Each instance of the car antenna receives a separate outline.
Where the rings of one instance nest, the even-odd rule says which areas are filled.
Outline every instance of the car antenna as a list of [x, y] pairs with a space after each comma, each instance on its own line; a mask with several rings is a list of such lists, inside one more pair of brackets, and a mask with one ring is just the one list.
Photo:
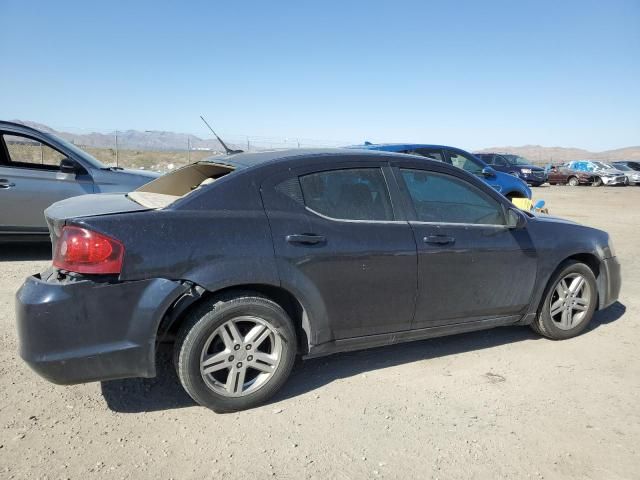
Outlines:
[[205, 124], [211, 131], [223, 147], [224, 148], [226, 153], [230, 155], [231, 154], [235, 154], [241, 153], [245, 152], [242, 150], [238, 150], [230, 149], [216, 133], [208, 123], [202, 115], [200, 117]]

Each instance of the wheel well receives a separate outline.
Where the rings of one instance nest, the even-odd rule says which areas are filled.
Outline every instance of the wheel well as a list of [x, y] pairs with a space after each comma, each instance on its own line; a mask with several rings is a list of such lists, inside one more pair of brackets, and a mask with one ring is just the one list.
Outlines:
[[576, 254], [569, 257], [565, 260], [575, 260], [585, 264], [593, 271], [594, 275], [597, 279], [600, 273], [600, 261], [595, 255], [587, 253], [582, 253], [580, 254]]
[[247, 284], [228, 287], [214, 292], [202, 289], [202, 293], [186, 307], [175, 313], [174, 308], [178, 302], [166, 314], [158, 329], [157, 341], [167, 341], [172, 342], [187, 315], [201, 303], [222, 295], [228, 295], [236, 292], [240, 293], [253, 292], [263, 295], [276, 303], [284, 309], [294, 323], [298, 340], [298, 352], [307, 353], [309, 346], [309, 325], [306, 311], [294, 295], [281, 287], [261, 284]]

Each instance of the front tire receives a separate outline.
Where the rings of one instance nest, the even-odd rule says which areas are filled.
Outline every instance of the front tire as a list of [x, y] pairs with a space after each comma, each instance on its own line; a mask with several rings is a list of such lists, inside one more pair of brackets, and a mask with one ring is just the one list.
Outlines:
[[577, 177], [576, 177], [573, 176], [568, 179], [568, 185], [574, 187], [579, 185], [579, 181]]
[[592, 186], [597, 187], [599, 187], [603, 185], [603, 182], [601, 178], [599, 177], [595, 177], [592, 182]]
[[586, 329], [594, 314], [598, 297], [597, 292], [596, 280], [593, 272], [586, 264], [575, 261], [564, 262], [551, 279], [545, 292], [545, 296], [536, 319], [531, 326], [538, 333], [550, 339], [559, 340], [571, 338], [576, 336]]
[[287, 313], [275, 302], [256, 293], [246, 292], [230, 296], [220, 297], [204, 303], [191, 312], [186, 319], [178, 334], [174, 352], [177, 374], [184, 389], [197, 403], [220, 413], [242, 410], [254, 407], [264, 403], [278, 391], [288, 378], [295, 360], [297, 342], [295, 329]]

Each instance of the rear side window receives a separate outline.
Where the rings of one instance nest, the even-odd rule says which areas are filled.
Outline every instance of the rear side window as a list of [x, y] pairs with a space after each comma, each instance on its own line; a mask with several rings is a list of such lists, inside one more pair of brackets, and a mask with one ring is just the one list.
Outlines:
[[384, 176], [380, 168], [361, 168], [357, 169], [345, 169], [321, 172], [300, 176], [300, 182], [305, 204], [308, 208], [322, 215], [336, 219], [355, 220], [386, 221], [393, 220], [393, 212], [388, 190]]
[[407, 187], [419, 221], [439, 223], [451, 223], [493, 225], [505, 225], [502, 207], [497, 201], [474, 186], [453, 176], [421, 170], [401, 169], [402, 176]]
[[430, 149], [420, 148], [413, 150], [407, 150], [400, 153], [403, 153], [417, 155], [421, 156], [438, 161], [444, 161], [442, 151], [435, 149]]

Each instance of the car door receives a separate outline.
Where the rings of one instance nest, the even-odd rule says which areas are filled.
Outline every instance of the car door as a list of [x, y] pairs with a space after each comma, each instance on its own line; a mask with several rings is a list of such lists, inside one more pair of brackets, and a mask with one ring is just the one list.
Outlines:
[[390, 170], [379, 163], [358, 161], [296, 168], [270, 178], [262, 184], [261, 193], [272, 231], [275, 253], [280, 276], [285, 287], [293, 290], [298, 289], [303, 296], [321, 307], [315, 310], [325, 312], [322, 319], [316, 318], [314, 343], [360, 336], [408, 330], [412, 322], [417, 284], [416, 249], [412, 230], [407, 221], [400, 219], [397, 209], [390, 200], [389, 181]]
[[414, 163], [396, 161], [393, 165], [400, 189], [406, 200], [418, 250], [418, 294], [413, 328], [422, 328], [523, 314], [528, 307], [536, 278], [537, 254], [527, 230], [507, 228], [505, 220], [506, 203], [482, 184], [472, 184], [462, 175]]
[[65, 173], [60, 170], [60, 162], [67, 158], [64, 154], [47, 144], [37, 139], [12, 132], [0, 132], [0, 197], [2, 201], [2, 208], [0, 212], [0, 230], [4, 233], [46, 233], [48, 229], [42, 212], [54, 202], [70, 197], [93, 192], [93, 181], [86, 171], [80, 167], [77, 173]]

